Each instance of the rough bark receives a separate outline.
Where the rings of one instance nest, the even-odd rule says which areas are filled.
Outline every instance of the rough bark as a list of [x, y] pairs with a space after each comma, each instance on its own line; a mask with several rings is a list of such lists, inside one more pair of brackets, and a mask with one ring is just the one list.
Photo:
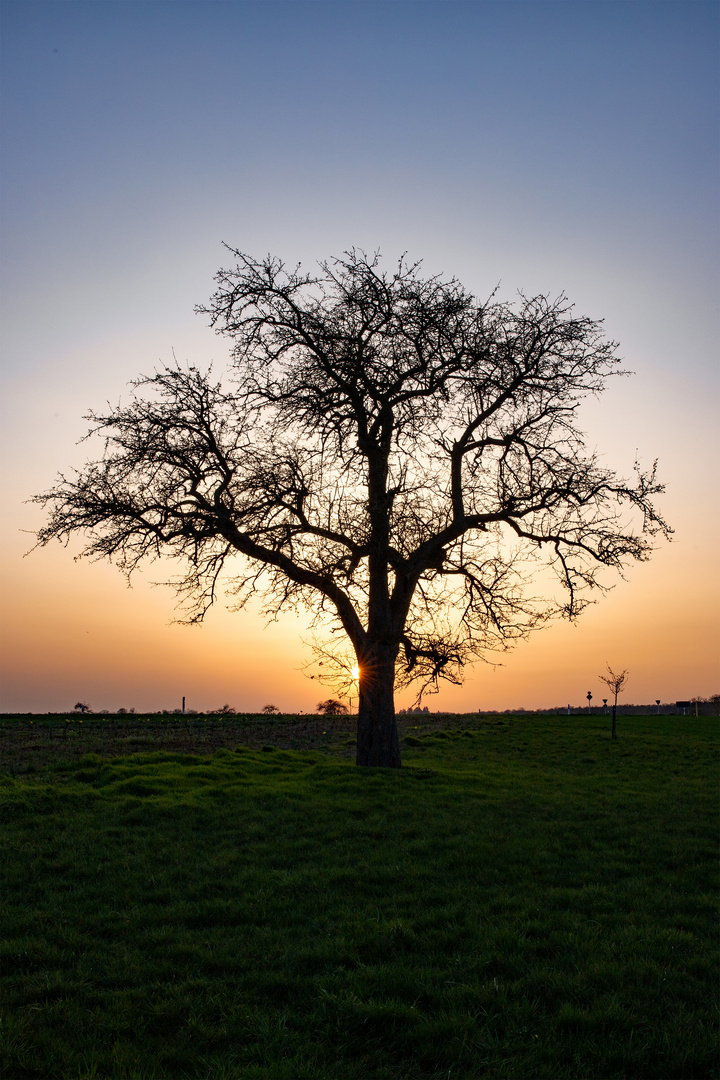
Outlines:
[[384, 655], [378, 650], [374, 650], [361, 661], [356, 765], [397, 768], [401, 766], [400, 750], [394, 703], [395, 656], [385, 650]]

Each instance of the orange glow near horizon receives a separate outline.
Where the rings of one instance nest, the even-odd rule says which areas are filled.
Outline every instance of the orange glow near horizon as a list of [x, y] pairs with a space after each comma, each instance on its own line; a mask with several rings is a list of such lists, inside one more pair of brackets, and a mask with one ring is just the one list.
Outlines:
[[[291, 614], [267, 625], [257, 609], [233, 613], [219, 602], [200, 628], [174, 624], [173, 591], [150, 586], [168, 567], [154, 567], [130, 589], [112, 565], [73, 562], [69, 551], [58, 547], [37, 551], [25, 559], [17, 559], [1, 590], [5, 614], [2, 624], [4, 667], [0, 711], [69, 711], [77, 700], [88, 701], [94, 710], [136, 707], [137, 711], [178, 708], [185, 695], [188, 707], [204, 711], [229, 703], [239, 711], [257, 711], [270, 702], [286, 712], [315, 711], [318, 689], [301, 671], [308, 657], [302, 639], [308, 637], [308, 620]], [[468, 672], [463, 687], [441, 686], [439, 693], [422, 699], [431, 709], [457, 712], [582, 705], [589, 689], [598, 704], [604, 695], [598, 678], [606, 664], [631, 671], [623, 701], [641, 703], [708, 697], [720, 689], [717, 648], [718, 589], [705, 572], [711, 548], [694, 550], [695, 559], [686, 559], [677, 543], [661, 548], [649, 564], [635, 568], [629, 581], [621, 582], [574, 624], [559, 623], [541, 631], [509, 653], [495, 655]], [[397, 694], [398, 709], [411, 704], [413, 690]]]

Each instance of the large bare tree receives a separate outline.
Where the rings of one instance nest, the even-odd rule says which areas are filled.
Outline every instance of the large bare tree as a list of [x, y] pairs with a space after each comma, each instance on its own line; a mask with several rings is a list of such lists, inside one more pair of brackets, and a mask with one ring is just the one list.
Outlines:
[[176, 582], [190, 620], [200, 620], [215, 599], [227, 568], [239, 606], [261, 588], [270, 614], [303, 605], [325, 624], [326, 672], [341, 674], [344, 661], [332, 632], [341, 630], [357, 663], [359, 687], [357, 762], [363, 765], [400, 766], [393, 689], [416, 680], [421, 690], [441, 678], [459, 682], [465, 665], [515, 641], [555, 614], [575, 618], [600, 580], [597, 571], [648, 558], [654, 535], [670, 531], [650, 501], [661, 490], [653, 469], [628, 482], [603, 466], [586, 445], [575, 419], [581, 398], [599, 392], [621, 365], [599, 323], [575, 314], [565, 298], [520, 297], [516, 304], [479, 303], [457, 281], [423, 277], [419, 265], [400, 261], [393, 273], [383, 271], [378, 258], [353, 250], [307, 274], [272, 257], [258, 261], [229, 248], [237, 265], [216, 275], [217, 290], [203, 313], [232, 344], [232, 366], [222, 382], [192, 367], [171, 366], [135, 383], [130, 403], [87, 417], [106, 448], [98, 459], [36, 499], [51, 510], [38, 544], [84, 534], [84, 555], [114, 559], [127, 574], [148, 557], [176, 557], [186, 568]]

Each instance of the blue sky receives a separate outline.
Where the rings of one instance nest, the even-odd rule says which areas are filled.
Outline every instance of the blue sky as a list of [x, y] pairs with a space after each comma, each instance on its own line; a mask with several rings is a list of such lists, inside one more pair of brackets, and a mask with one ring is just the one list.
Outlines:
[[[269, 251], [310, 264], [353, 245], [424, 259], [428, 272], [457, 276], [478, 295], [565, 291], [583, 313], [602, 318], [636, 376], [618, 385], [586, 414], [591, 437], [627, 473], [637, 446], [646, 460], [658, 456], [669, 487], [665, 508], [677, 531], [677, 543], [611, 598], [655, 622], [666, 612], [667, 650], [677, 622], [711, 632], [696, 613], [711, 588], [717, 532], [718, 179], [718, 5], [713, 2], [392, 2], [123, 2], [3, 2], [2, 310], [3, 314], [3, 556], [8, 614], [30, 656], [37, 646], [33, 618], [23, 614], [23, 597], [38, 594], [55, 610], [65, 594], [52, 594], [60, 577], [98, 583], [98, 610], [110, 578], [73, 564], [67, 552], [20, 559], [39, 514], [22, 500], [49, 485], [57, 468], [83, 460], [83, 412], [123, 393], [127, 380], [172, 357], [222, 362], [227, 350], [192, 312], [212, 292], [212, 275], [226, 261], [223, 240], [257, 256]], [[705, 664], [667, 694], [709, 693], [716, 674]], [[173, 610], [167, 593], [154, 615], [160, 637]], [[504, 693], [518, 685], [526, 648]]]

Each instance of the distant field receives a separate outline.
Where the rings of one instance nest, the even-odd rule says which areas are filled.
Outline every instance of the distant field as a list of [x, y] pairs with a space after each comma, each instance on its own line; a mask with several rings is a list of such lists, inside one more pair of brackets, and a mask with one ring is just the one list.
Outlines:
[[323, 717], [314, 714], [270, 716], [258, 715], [190, 716], [146, 714], [102, 715], [69, 713], [64, 714], [3, 716], [0, 720], [0, 772], [25, 773], [44, 769], [51, 763], [75, 760], [89, 753], [117, 756], [157, 750], [208, 753], [240, 744], [259, 748], [266, 744], [285, 749], [322, 749], [347, 756], [354, 755], [356, 717]]
[[359, 770], [352, 765], [352, 722], [297, 718], [70, 717], [5, 718], [0, 724], [0, 786], [2, 903], [0, 1077], [13, 1078], [206, 1078], [210, 1080], [439, 1080], [717, 1077], [718, 721], [700, 717], [623, 717], [613, 744], [607, 717], [401, 717], [405, 768], [399, 771]]

